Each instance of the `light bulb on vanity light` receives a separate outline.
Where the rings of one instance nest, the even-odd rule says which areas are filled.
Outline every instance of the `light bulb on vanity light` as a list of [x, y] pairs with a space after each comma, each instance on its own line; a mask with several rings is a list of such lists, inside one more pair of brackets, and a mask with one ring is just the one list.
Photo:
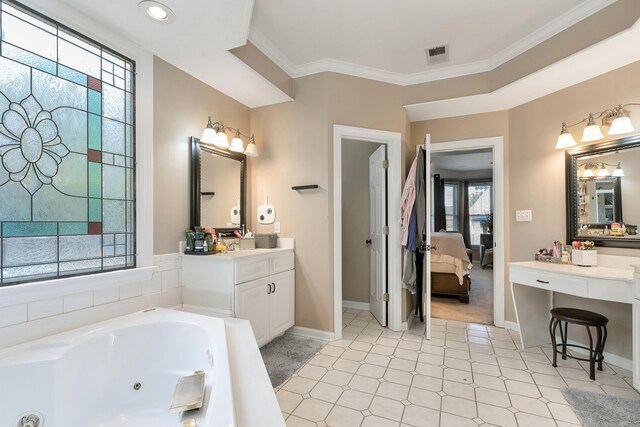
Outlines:
[[634, 130], [629, 117], [624, 115], [620, 115], [612, 121], [611, 126], [608, 132], [608, 135], [616, 135], [633, 132]]
[[557, 149], [562, 149], [571, 147], [577, 144], [572, 135], [568, 132], [565, 121], [563, 122], [561, 132], [558, 138], [557, 143], [555, 147]]
[[252, 135], [245, 151], [244, 154], [251, 157], [257, 157], [258, 155], [257, 147], [255, 143], [254, 136]]
[[215, 144], [216, 138], [216, 131], [213, 126], [211, 119], [211, 117], [209, 116], [207, 125], [204, 131], [202, 136], [201, 141], [202, 142], [210, 144]]
[[581, 141], [584, 142], [595, 141], [604, 138], [601, 131], [599, 126], [594, 122], [593, 114], [589, 114], [587, 126], [585, 127]]
[[240, 137], [239, 131], [236, 131], [236, 135], [235, 136], [232, 140], [230, 145], [229, 150], [235, 152], [244, 152], [244, 148], [243, 143]]
[[592, 169], [588, 166], [587, 167], [586, 165], [585, 170], [582, 176], [584, 178], [590, 178], [594, 177], [594, 174]]
[[620, 162], [619, 162], [616, 168], [612, 174], [612, 176], [617, 177], [624, 177], [624, 173], [622, 168]]
[[609, 171], [606, 168], [605, 164], [603, 162], [598, 172], [598, 177], [606, 177], [610, 175]]
[[214, 145], [215, 145], [222, 148], [227, 148], [229, 147], [229, 143], [227, 135], [224, 129], [224, 125], [223, 124], [216, 134]]

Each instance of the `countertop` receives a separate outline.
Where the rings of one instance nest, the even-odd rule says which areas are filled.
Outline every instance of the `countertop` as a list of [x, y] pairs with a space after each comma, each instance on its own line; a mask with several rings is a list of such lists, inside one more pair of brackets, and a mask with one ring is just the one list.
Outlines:
[[293, 248], [273, 248], [271, 249], [257, 249], [241, 250], [237, 249], [233, 251], [228, 251], [225, 253], [218, 253], [211, 255], [200, 255], [182, 254], [183, 257], [206, 259], [234, 259], [265, 255], [269, 254], [280, 253], [289, 251], [293, 251]]
[[[618, 280], [632, 283], [634, 270], [630, 265], [628, 268], [618, 268], [602, 266], [586, 267], [577, 266], [572, 264], [557, 264], [535, 261], [528, 261], [526, 262], [513, 262], [509, 263], [510, 267], [534, 269], [553, 273], [568, 274], [578, 276], [601, 279], [614, 280]], [[636, 271], [640, 268], [636, 265]]]

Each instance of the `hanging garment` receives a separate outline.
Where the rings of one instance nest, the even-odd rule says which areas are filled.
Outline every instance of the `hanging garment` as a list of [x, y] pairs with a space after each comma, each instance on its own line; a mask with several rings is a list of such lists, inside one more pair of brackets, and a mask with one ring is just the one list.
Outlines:
[[415, 204], [412, 210], [411, 209], [411, 214], [409, 222], [408, 232], [408, 236], [407, 241], [405, 247], [408, 251], [415, 251], [418, 243], [417, 238], [417, 232], [418, 228], [417, 221], [417, 212]]
[[426, 189], [425, 164], [426, 151], [421, 147], [417, 159], [415, 182], [415, 203], [417, 219], [417, 245], [420, 246], [425, 243], [425, 239], [427, 219], [426, 210]]
[[402, 282], [402, 286], [413, 294], [417, 293], [416, 292], [416, 274], [415, 251], [404, 250], [404, 262]]
[[417, 155], [412, 164], [406, 180], [401, 198], [401, 204], [400, 209], [402, 225], [401, 245], [406, 246], [408, 237], [410, 217], [414, 206], [416, 197], [415, 188], [416, 166], [418, 157]]

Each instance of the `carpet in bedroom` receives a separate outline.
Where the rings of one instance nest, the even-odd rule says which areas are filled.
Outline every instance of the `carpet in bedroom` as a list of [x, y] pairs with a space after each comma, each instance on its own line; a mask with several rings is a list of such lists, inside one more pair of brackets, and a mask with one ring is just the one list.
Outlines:
[[323, 341], [301, 337], [285, 333], [264, 346], [260, 349], [262, 357], [273, 387], [277, 387], [281, 384], [300, 368], [312, 357], [327, 344]]
[[471, 277], [471, 288], [469, 296], [470, 304], [465, 304], [460, 302], [457, 297], [437, 296], [432, 296], [432, 303], [431, 308], [432, 317], [450, 320], [456, 320], [470, 323], [485, 324], [493, 324], [493, 269], [489, 268], [481, 269], [479, 263], [474, 263], [470, 273]]

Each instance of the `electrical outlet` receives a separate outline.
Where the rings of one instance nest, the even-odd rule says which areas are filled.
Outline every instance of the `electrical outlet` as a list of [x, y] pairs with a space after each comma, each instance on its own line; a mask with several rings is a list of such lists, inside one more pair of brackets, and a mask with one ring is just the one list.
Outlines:
[[279, 222], [275, 222], [274, 225], [274, 233], [280, 233], [281, 229], [280, 224]]
[[516, 222], [531, 222], [532, 220], [532, 211], [530, 210], [517, 210], [516, 213]]

